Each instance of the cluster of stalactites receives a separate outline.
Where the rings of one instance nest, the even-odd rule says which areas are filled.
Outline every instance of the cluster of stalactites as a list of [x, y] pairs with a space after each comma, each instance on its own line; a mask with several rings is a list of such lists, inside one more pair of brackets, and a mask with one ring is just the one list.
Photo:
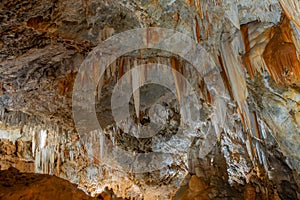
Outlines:
[[[234, 98], [237, 102], [245, 124], [249, 128], [251, 127], [249, 117], [249, 113], [246, 102], [247, 96], [246, 71], [252, 79], [257, 73], [262, 75], [267, 71], [276, 83], [299, 83], [300, 79], [300, 65], [298, 53], [296, 46], [299, 46], [296, 34], [297, 29], [292, 27], [290, 22], [287, 18], [283, 18], [282, 22], [277, 26], [273, 26], [269, 23], [261, 23], [255, 22], [244, 25], [241, 27], [241, 31], [236, 31], [234, 35], [223, 34], [221, 45], [221, 51], [222, 59], [227, 77], [230, 83], [232, 93]], [[239, 54], [244, 53], [242, 57]]]
[[[105, 71], [100, 74], [100, 71], [103, 71], [98, 65], [97, 60], [93, 61], [91, 66], [92, 73], [87, 73], [84, 71], [78, 73], [80, 83], [83, 87], [86, 83], [92, 83], [96, 84], [98, 89], [95, 95], [100, 98], [102, 88], [111, 84], [111, 82], [115, 83], [121, 79], [126, 73], [131, 73], [125, 77], [128, 84], [132, 84], [132, 88], [139, 88], [138, 86], [143, 85], [148, 76], [151, 76], [151, 70], [147, 70], [153, 64], [163, 65], [168, 67], [162, 67], [159, 73], [163, 73], [168, 79], [173, 79], [176, 88], [176, 92], [178, 97], [178, 101], [180, 101], [180, 97], [185, 93], [187, 85], [184, 84], [176, 75], [178, 72], [189, 81], [194, 90], [199, 94], [201, 98], [209, 103], [213, 102], [212, 96], [210, 93], [213, 89], [217, 90], [223, 88], [217, 80], [214, 85], [219, 84], [213, 88], [212, 84], [207, 84], [206, 81], [208, 78], [203, 77], [198, 73], [194, 67], [175, 56], [171, 56], [165, 57], [161, 56], [155, 57], [148, 57], [144, 58], [141, 54], [141, 58], [133, 56], [122, 56], [112, 63]], [[133, 95], [135, 107], [135, 109], [138, 113], [139, 97], [139, 91], [135, 91]], [[221, 97], [228, 98], [228, 94], [223, 90], [216, 92], [221, 94]], [[205, 63], [208, 67], [202, 67], [205, 69], [215, 65], [211, 59], [209, 62]], [[134, 68], [138, 68], [142, 65], [147, 65], [137, 70], [131, 70]], [[206, 73], [210, 76], [214, 76], [214, 74]]]
[[283, 6], [287, 16], [283, 16], [280, 23], [275, 26], [271, 23], [254, 22], [244, 25], [239, 28], [232, 24], [231, 29], [222, 34], [220, 49], [221, 56], [219, 60], [225, 74], [224, 81], [229, 88], [230, 94], [237, 104], [239, 113], [244, 130], [247, 134], [247, 140], [245, 141], [248, 153], [255, 167], [258, 167], [258, 163], [264, 166], [265, 170], [268, 171], [268, 164], [266, 160], [265, 155], [261, 153], [261, 142], [264, 141], [263, 133], [267, 125], [262, 125], [263, 121], [261, 117], [258, 113], [254, 112], [255, 108], [250, 108], [247, 101], [248, 97], [247, 82], [246, 82], [248, 75], [252, 78], [259, 74], [264, 76], [266, 72], [273, 78], [276, 83], [285, 84], [295, 84], [299, 85], [300, 78], [299, 45], [299, 24], [298, 13], [294, 16], [292, 12], [299, 10], [299, 4], [294, 1], [288, 7], [284, 1], [280, 1], [281, 5]]
[[246, 52], [244, 56], [244, 63], [250, 77], [253, 78], [256, 73], [263, 74], [266, 70], [276, 83], [294, 83], [299, 84], [300, 79], [299, 42], [299, 37], [299, 29], [295, 26], [293, 26], [293, 22], [288, 20], [288, 18], [284, 17], [281, 23], [276, 26], [270, 26], [270, 24], [263, 24], [255, 22], [245, 25], [241, 28], [245, 45]]
[[35, 172], [38, 173], [42, 173], [59, 175], [60, 168], [60, 164], [68, 160], [73, 160], [74, 154], [74, 149], [79, 150], [79, 143], [78, 138], [76, 141], [72, 138], [77, 138], [77, 135], [73, 130], [66, 130], [60, 125], [44, 118], [30, 115], [21, 112], [17, 112], [2, 110], [0, 115], [1, 119], [0, 120], [4, 126], [10, 127], [14, 127], [20, 130], [20, 136], [28, 138], [32, 141], [31, 153], [34, 160]]

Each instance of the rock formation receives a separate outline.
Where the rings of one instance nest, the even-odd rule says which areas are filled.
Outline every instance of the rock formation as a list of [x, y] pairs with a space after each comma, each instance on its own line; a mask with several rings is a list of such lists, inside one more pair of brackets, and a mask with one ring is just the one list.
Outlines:
[[82, 191], [77, 188], [72, 184], [67, 181], [54, 176], [47, 175], [33, 174], [20, 173], [17, 169], [13, 168], [9, 168], [9, 170], [1, 171], [0, 194], [0, 198], [4, 200], [17, 199], [22, 199], [26, 200], [35, 199], [75, 199], [82, 200], [97, 199], [88, 196]]
[[[124, 0], [120, 1], [106, 0], [65, 0], [3, 0], [0, 5], [0, 170], [6, 170], [13, 166], [22, 172], [54, 175], [69, 181], [90, 196], [109, 199], [113, 196], [131, 199], [258, 199], [300, 199], [300, 6], [299, 0], [265, 0], [261, 1], [205, 0]], [[33, 183], [29, 183], [30, 189], [21, 191], [30, 198], [40, 198]], [[12, 182], [11, 186], [3, 189], [15, 199], [21, 197], [16, 194], [18, 182]], [[44, 178], [48, 184], [68, 184], [59, 178]], [[90, 198], [77, 191], [73, 198]], [[54, 187], [55, 194], [72, 195]], [[1, 172], [0, 181], [4, 178], [8, 172]], [[107, 60], [112, 61], [108, 67], [104, 67]], [[43, 177], [31, 173], [30, 177]], [[120, 55], [120, 50], [128, 50]], [[97, 119], [96, 126], [92, 119]], [[23, 175], [16, 172], [19, 178]]]

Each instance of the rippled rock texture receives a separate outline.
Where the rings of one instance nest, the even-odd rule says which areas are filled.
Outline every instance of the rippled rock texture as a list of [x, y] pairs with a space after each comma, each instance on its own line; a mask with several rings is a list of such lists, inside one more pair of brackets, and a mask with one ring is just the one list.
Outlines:
[[[182, 0], [157, 1], [153, 0], [129, 0], [119, 1], [75, 0], [67, 1], [59, 0], [23, 1], [4, 0], [0, 4], [0, 168], [5, 170], [12, 166], [23, 172], [52, 174], [76, 184], [89, 195], [106, 199], [116, 196], [125, 198], [148, 199], [300, 199], [300, 35], [299, 0], [234, 1]], [[188, 54], [190, 61], [175, 53], [189, 48], [189, 43], [170, 43], [179, 46], [171, 52], [146, 48], [132, 51], [118, 57], [104, 73], [94, 94], [96, 117], [102, 129], [83, 134], [78, 125], [88, 127], [92, 125], [88, 114], [82, 121], [75, 122], [72, 110], [90, 108], [86, 101], [74, 105], [74, 83], [87, 84], [99, 71], [101, 55], [97, 46], [110, 37], [134, 28], [148, 28], [143, 41], [151, 45], [164, 37], [160, 32], [148, 31], [160, 27], [184, 33], [200, 51], [196, 54]], [[115, 122], [111, 101], [118, 81], [126, 85], [119, 90], [126, 94], [151, 77], [161, 77], [172, 82], [174, 91], [155, 83], [145, 85], [131, 95], [129, 101], [117, 98], [117, 110], [122, 110], [128, 103], [131, 121]], [[158, 131], [146, 138], [137, 137], [140, 130], [153, 122], [161, 127]], [[160, 71], [158, 76], [150, 65], [154, 63], [171, 67]], [[68, 184], [57, 178], [40, 178], [47, 183]], [[117, 42], [130, 46], [136, 45], [137, 41], [128, 38]], [[39, 197], [33, 190], [21, 190], [24, 194]], [[81, 66], [93, 69], [93, 74], [84, 74]], [[130, 70], [142, 65], [147, 66], [138, 72]], [[10, 187], [3, 186], [4, 190], [12, 192], [13, 183]], [[1, 179], [8, 176], [10, 172], [1, 172]], [[197, 73], [194, 60], [203, 71]], [[180, 73], [189, 84], [185, 83], [176, 73]], [[89, 198], [78, 192], [78, 198]], [[158, 157], [156, 153], [163, 153], [167, 156]], [[22, 193], [7, 193], [15, 196]], [[193, 91], [198, 98], [193, 98]], [[38, 182], [27, 182], [34, 185]]]

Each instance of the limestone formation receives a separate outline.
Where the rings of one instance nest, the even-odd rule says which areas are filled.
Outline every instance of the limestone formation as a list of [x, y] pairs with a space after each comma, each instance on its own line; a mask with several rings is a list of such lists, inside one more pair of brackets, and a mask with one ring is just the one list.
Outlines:
[[[300, 4], [298, 0], [223, 0], [81, 0], [32, 0], [28, 1], [12, 0], [2, 0], [0, 7], [0, 171], [14, 167], [24, 173], [38, 173], [58, 176], [54, 177], [31, 174], [27, 176], [51, 185], [52, 191], [38, 194], [38, 182], [22, 179], [23, 173], [13, 172], [23, 181], [20, 186], [16, 179], [5, 183], [4, 179], [9, 171], [0, 172], [0, 198], [17, 199], [24, 194], [28, 200], [56, 194], [58, 199], [92, 199], [96, 197], [104, 199], [195, 199], [300, 199]], [[70, 186], [58, 177], [62, 178], [74, 184], [88, 195]], [[109, 58], [112, 62], [105, 70], [103, 58]], [[61, 184], [73, 191], [62, 191], [56, 184]], [[131, 50], [115, 57], [122, 48]], [[77, 95], [81, 88], [87, 95]], [[102, 129], [95, 129], [95, 124], [100, 125]], [[153, 83], [149, 81], [156, 81], [165, 85]], [[97, 119], [97, 123], [93, 121], [91, 116]]]

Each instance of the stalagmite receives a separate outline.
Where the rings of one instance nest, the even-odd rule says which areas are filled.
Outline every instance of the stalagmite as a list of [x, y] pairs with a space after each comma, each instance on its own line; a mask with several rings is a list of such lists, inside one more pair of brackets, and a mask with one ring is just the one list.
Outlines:
[[254, 187], [250, 185], [247, 185], [245, 188], [244, 195], [244, 199], [247, 200], [256, 200], [256, 192]]

